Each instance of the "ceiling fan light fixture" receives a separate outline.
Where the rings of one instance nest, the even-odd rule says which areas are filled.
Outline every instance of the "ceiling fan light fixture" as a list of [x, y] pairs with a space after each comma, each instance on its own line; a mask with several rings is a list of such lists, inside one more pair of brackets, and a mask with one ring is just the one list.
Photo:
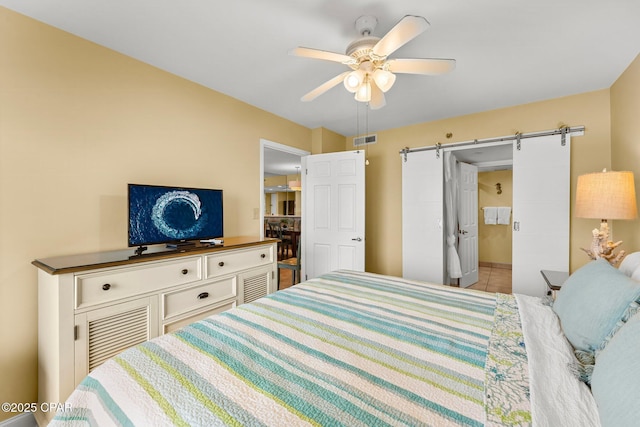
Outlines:
[[382, 69], [377, 69], [373, 74], [373, 78], [375, 82], [378, 87], [383, 92], [387, 92], [394, 85], [396, 78], [395, 74], [394, 74], [389, 71]]
[[367, 78], [365, 78], [365, 81], [360, 85], [355, 93], [355, 99], [360, 102], [369, 102], [371, 99], [371, 85], [369, 82]]
[[352, 93], [356, 92], [363, 82], [364, 78], [363, 74], [360, 70], [356, 70], [346, 75], [344, 81], [344, 85], [347, 90]]
[[292, 55], [336, 62], [348, 66], [350, 70], [345, 71], [317, 87], [302, 97], [302, 101], [310, 101], [342, 82], [347, 91], [354, 94], [356, 101], [368, 103], [371, 109], [380, 108], [386, 104], [384, 93], [388, 92], [395, 83], [397, 74], [441, 75], [451, 71], [455, 68], [455, 60], [437, 58], [389, 59], [390, 55], [428, 29], [431, 24], [422, 16], [406, 15], [398, 23], [381, 38], [372, 35], [378, 19], [371, 16], [363, 16], [356, 20], [356, 28], [361, 37], [349, 44], [344, 54], [309, 48], [299, 47], [289, 51]]

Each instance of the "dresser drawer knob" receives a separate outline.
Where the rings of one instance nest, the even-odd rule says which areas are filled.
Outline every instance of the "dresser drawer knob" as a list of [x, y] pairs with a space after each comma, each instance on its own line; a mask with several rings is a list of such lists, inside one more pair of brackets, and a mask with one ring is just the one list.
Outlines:
[[181, 273], [184, 275], [187, 275], [188, 273], [188, 269], [182, 269]]
[[224, 265], [224, 262], [222, 261], [221, 261], [217, 264], [221, 267], [225, 266]]
[[264, 259], [266, 256], [267, 255], [263, 253], [259, 256]]
[[108, 291], [111, 287], [112, 286], [108, 283], [104, 284], [103, 284], [102, 288], [104, 291]]
[[199, 299], [204, 299], [208, 297], [209, 295], [209, 293], [207, 292], [203, 292], [201, 293], [196, 297]]

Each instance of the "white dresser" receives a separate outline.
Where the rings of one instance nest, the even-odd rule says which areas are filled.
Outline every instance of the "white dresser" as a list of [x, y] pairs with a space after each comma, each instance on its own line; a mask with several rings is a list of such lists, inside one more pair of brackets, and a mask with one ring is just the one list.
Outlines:
[[[33, 262], [38, 268], [38, 297], [39, 311], [38, 328], [39, 402], [64, 402], [79, 382], [93, 369], [122, 350], [211, 315], [254, 300], [277, 290], [277, 240], [246, 237], [225, 238], [223, 247], [198, 246], [186, 251], [168, 251], [163, 248], [141, 256], [134, 256], [134, 249], [40, 259]], [[55, 414], [36, 413], [36, 417], [42, 426]]]

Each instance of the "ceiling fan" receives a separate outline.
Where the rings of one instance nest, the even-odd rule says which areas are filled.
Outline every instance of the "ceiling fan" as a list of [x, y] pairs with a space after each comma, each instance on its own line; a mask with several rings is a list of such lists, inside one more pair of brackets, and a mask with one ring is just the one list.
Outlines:
[[455, 67], [455, 59], [422, 58], [416, 59], [389, 59], [388, 56], [429, 28], [430, 24], [424, 17], [408, 15], [400, 20], [384, 37], [380, 38], [371, 35], [377, 23], [377, 19], [372, 16], [362, 16], [355, 21], [355, 26], [361, 37], [350, 44], [344, 54], [303, 47], [294, 48], [289, 52], [291, 55], [343, 63], [352, 69], [338, 75], [302, 96], [301, 101], [311, 101], [342, 82], [347, 90], [352, 93], [357, 101], [369, 103], [370, 108], [375, 109], [383, 107], [386, 103], [384, 95], [394, 84], [397, 73], [429, 75], [439, 75], [452, 71]]

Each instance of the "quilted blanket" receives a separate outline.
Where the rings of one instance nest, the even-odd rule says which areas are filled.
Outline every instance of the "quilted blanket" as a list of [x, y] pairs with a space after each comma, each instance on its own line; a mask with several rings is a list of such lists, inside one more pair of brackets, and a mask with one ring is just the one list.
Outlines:
[[342, 271], [328, 274], [192, 324], [127, 350], [91, 372], [69, 397], [72, 409], [57, 414], [51, 426], [113, 425], [124, 426], [215, 426], [219, 425], [256, 426], [364, 426], [529, 425], [530, 419], [527, 360], [516, 304], [512, 296], [457, 289], [371, 274]]

